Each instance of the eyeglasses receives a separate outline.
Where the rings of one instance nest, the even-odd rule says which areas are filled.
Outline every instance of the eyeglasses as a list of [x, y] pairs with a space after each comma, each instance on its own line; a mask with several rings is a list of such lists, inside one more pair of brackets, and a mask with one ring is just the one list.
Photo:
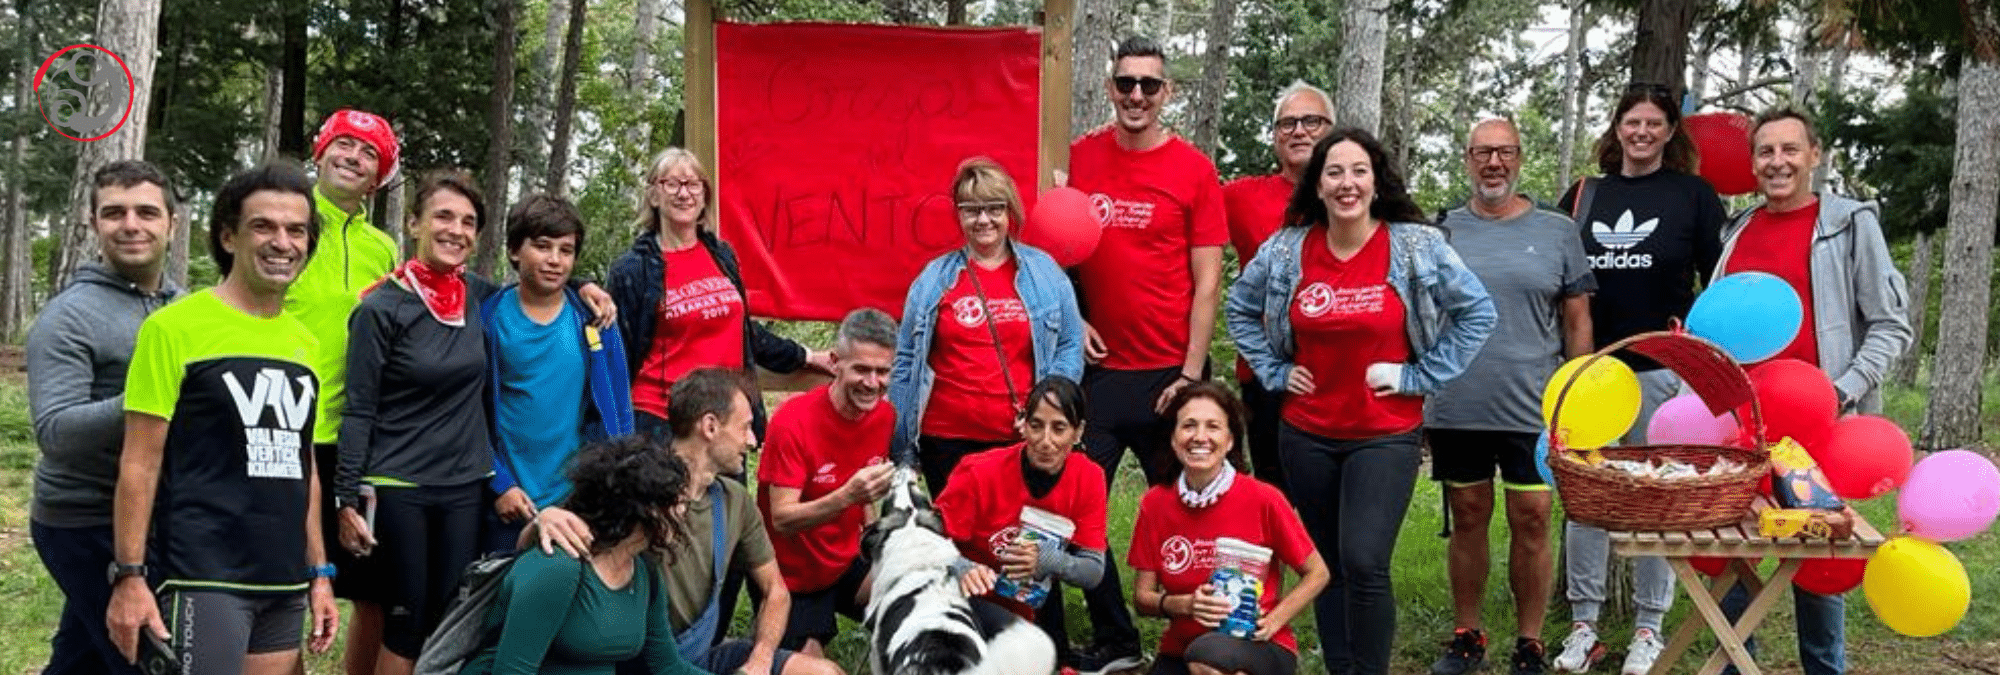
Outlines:
[[959, 216], [963, 219], [975, 219], [983, 215], [997, 219], [1004, 219], [1007, 215], [1009, 204], [1004, 201], [988, 201], [984, 202], [960, 202], [956, 204]]
[[691, 194], [700, 194], [705, 190], [702, 182], [698, 180], [678, 180], [667, 178], [661, 178], [654, 183], [670, 194], [678, 193], [684, 190]]
[[1273, 124], [1274, 130], [1280, 133], [1289, 133], [1296, 129], [1302, 129], [1309, 134], [1316, 133], [1321, 129], [1331, 124], [1332, 120], [1324, 116], [1313, 114], [1279, 118]]
[[1468, 148], [1467, 153], [1470, 158], [1479, 163], [1484, 163], [1488, 162], [1497, 155], [1503, 162], [1511, 162], [1519, 159], [1521, 148], [1517, 145], [1507, 145], [1503, 146], [1479, 146]]
[[1163, 79], [1152, 77], [1117, 76], [1112, 79], [1118, 94], [1130, 94], [1136, 85], [1145, 96], [1152, 96], [1158, 94], [1167, 81]]

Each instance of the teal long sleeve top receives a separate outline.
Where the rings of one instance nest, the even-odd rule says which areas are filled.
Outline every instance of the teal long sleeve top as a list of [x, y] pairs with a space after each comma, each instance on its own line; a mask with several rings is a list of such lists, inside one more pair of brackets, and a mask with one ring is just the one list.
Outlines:
[[610, 589], [588, 564], [559, 552], [550, 555], [533, 548], [523, 552], [509, 571], [485, 621], [488, 644], [467, 661], [460, 675], [614, 675], [618, 663], [643, 655], [649, 673], [656, 675], [713, 675], [691, 665], [679, 655], [668, 621], [666, 588], [658, 578], [657, 566], [642, 559], [636, 560], [632, 580], [620, 589]]

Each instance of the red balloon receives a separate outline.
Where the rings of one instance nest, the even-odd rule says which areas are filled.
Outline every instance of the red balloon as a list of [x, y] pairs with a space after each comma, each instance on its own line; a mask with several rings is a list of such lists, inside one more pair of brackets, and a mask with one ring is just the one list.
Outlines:
[[1681, 123], [1693, 140], [1699, 154], [1699, 173], [1720, 195], [1735, 195], [1755, 192], [1758, 188], [1751, 157], [1751, 119], [1742, 113], [1712, 112], [1686, 116]]
[[1695, 556], [1688, 559], [1689, 563], [1698, 571], [1709, 577], [1718, 577], [1724, 572], [1728, 564], [1729, 558]]
[[[1838, 411], [1838, 400], [1834, 387], [1823, 372], [1815, 366], [1796, 359], [1777, 359], [1756, 365], [1748, 371], [1766, 426], [1765, 441], [1772, 444], [1788, 436], [1808, 448], [1817, 447], [1832, 428]], [[1745, 419], [1749, 418], [1748, 405], [1738, 413]]]
[[1856, 558], [1815, 558], [1804, 561], [1794, 578], [1794, 584], [1800, 589], [1820, 595], [1841, 595], [1859, 586], [1862, 582], [1867, 560]]
[[1063, 268], [1071, 267], [1084, 261], [1094, 253], [1102, 235], [1102, 225], [1091, 197], [1076, 188], [1056, 187], [1040, 195], [1028, 217], [1028, 221], [1020, 234], [1021, 241], [1048, 252]]
[[1806, 446], [1837, 495], [1846, 500], [1864, 500], [1880, 496], [1901, 486], [1915, 461], [1912, 445], [1906, 433], [1892, 421], [1874, 415], [1850, 415], [1839, 420], [1826, 435], [1822, 443]]

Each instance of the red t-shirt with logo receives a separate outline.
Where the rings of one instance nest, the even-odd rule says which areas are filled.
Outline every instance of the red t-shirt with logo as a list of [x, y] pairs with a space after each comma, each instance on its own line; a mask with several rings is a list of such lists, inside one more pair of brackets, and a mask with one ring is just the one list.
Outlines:
[[1796, 337], [1772, 359], [1791, 358], [1814, 364], [1819, 363], [1812, 299], [1810, 265], [1811, 247], [1815, 236], [1820, 204], [1816, 198], [1810, 205], [1783, 212], [1773, 212], [1768, 207], [1757, 209], [1739, 236], [1724, 265], [1724, 274], [1752, 271], [1769, 273], [1785, 281], [1799, 296], [1803, 309], [1803, 320]]
[[[1297, 184], [1282, 174], [1269, 174], [1239, 178], [1224, 185], [1222, 189], [1225, 204], [1230, 240], [1237, 254], [1239, 271], [1251, 261], [1268, 237], [1283, 226], [1286, 208]], [[1236, 363], [1236, 374], [1239, 381], [1249, 381], [1255, 378], [1246, 361], [1239, 356]]]
[[[1283, 596], [1283, 565], [1299, 570], [1316, 550], [1297, 513], [1277, 489], [1246, 474], [1238, 473], [1227, 491], [1214, 503], [1198, 509], [1182, 503], [1173, 484], [1153, 487], [1143, 496], [1129, 549], [1128, 564], [1136, 571], [1153, 571], [1169, 595], [1190, 594], [1209, 581], [1215, 567], [1215, 540], [1226, 537], [1273, 549], [1273, 563], [1266, 565], [1260, 602], [1262, 615], [1270, 614]], [[1173, 656], [1181, 655], [1190, 641], [1210, 630], [1187, 616], [1174, 616], [1162, 636], [1158, 653]], [[1271, 641], [1295, 653], [1298, 649], [1291, 628], [1287, 625], [1274, 634]]]
[[[1011, 259], [995, 270], [987, 270], [975, 263], [969, 264], [957, 283], [942, 296], [928, 362], [936, 374], [921, 425], [922, 436], [995, 442], [1015, 438], [1015, 406], [1033, 384], [1033, 354], [1030, 317], [1014, 286], [1017, 263]], [[983, 289], [986, 299], [983, 308], [978, 290]], [[993, 342], [997, 330], [999, 348]]]
[[1095, 253], [1079, 267], [1082, 294], [1087, 300], [1090, 321], [1110, 352], [1100, 365], [1115, 370], [1149, 370], [1182, 366], [1186, 353], [1193, 288], [1188, 252], [1193, 248], [1227, 244], [1228, 232], [1217, 171], [1207, 156], [1177, 136], [1150, 150], [1130, 151], [1117, 146], [1114, 129], [1107, 127], [1078, 138], [1071, 148], [1069, 185], [1090, 195], [1104, 232]]
[[671, 385], [682, 375], [700, 367], [744, 368], [744, 300], [738, 289], [719, 269], [705, 245], [698, 244], [684, 249], [666, 252], [663, 293], [657, 306], [653, 344], [639, 372], [632, 374], [634, 409], [665, 418]]
[[1296, 347], [1295, 364], [1310, 371], [1316, 388], [1307, 395], [1287, 395], [1282, 406], [1282, 419], [1303, 431], [1334, 439], [1368, 438], [1413, 430], [1423, 419], [1422, 396], [1376, 396], [1366, 384], [1366, 367], [1377, 362], [1406, 363], [1410, 356], [1405, 327], [1406, 307], [1387, 279], [1390, 260], [1389, 227], [1380, 224], [1367, 242], [1348, 261], [1337, 258], [1327, 244], [1327, 226], [1320, 224], [1307, 233], [1303, 248], [1301, 278], [1289, 309]]
[[792, 592], [810, 593], [830, 587], [860, 554], [860, 534], [865, 524], [866, 504], [854, 504], [834, 518], [802, 532], [781, 535], [771, 522], [770, 487], [798, 488], [800, 503], [813, 501], [839, 490], [859, 469], [888, 461], [887, 453], [894, 429], [894, 412], [886, 399], [856, 420], [845, 419], [833, 406], [830, 385], [823, 385], [787, 401], [770, 418], [767, 436], [758, 466], [758, 502], [783, 577]]
[[[944, 521], [946, 532], [967, 559], [999, 571], [998, 551], [1012, 543], [1019, 533], [1021, 508], [1030, 506], [1071, 519], [1076, 528], [1069, 541], [1082, 549], [1104, 551], [1108, 547], [1106, 527], [1108, 497], [1102, 469], [1081, 452], [1069, 453], [1055, 487], [1041, 499], [1031, 496], [1023, 477], [1022, 443], [972, 454], [962, 459], [950, 476], [945, 490], [935, 499], [935, 506]], [[1034, 610], [1010, 598], [988, 597], [1024, 617], [1032, 618]]]

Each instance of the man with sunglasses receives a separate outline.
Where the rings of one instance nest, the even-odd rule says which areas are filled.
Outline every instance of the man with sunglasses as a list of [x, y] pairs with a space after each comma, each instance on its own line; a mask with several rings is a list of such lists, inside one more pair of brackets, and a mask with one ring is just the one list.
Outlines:
[[1565, 359], [1593, 350], [1589, 295], [1597, 288], [1578, 230], [1568, 215], [1540, 206], [1517, 191], [1522, 160], [1520, 136], [1512, 121], [1492, 117], [1472, 126], [1464, 156], [1472, 194], [1466, 205], [1447, 211], [1440, 225], [1450, 233], [1452, 245], [1494, 298], [1499, 319], [1487, 343], [1465, 372], [1432, 397], [1425, 414], [1426, 437], [1431, 451], [1433, 478], [1443, 483], [1452, 522], [1447, 565], [1455, 613], [1455, 630], [1442, 655], [1431, 667], [1432, 675], [1462, 675], [1484, 666], [1487, 638], [1481, 627], [1481, 605], [1489, 570], [1488, 524], [1494, 511], [1494, 475], [1499, 473], [1511, 539], [1507, 570], [1515, 605], [1516, 635], [1509, 672], [1514, 675], [1545, 673], [1545, 651], [1541, 634], [1554, 576], [1550, 530], [1552, 495], [1535, 464], [1542, 385]]
[[[1333, 128], [1333, 106], [1329, 95], [1321, 89], [1296, 79], [1277, 95], [1271, 129], [1273, 149], [1279, 165], [1275, 173], [1237, 178], [1222, 187], [1230, 240], [1237, 254], [1239, 270], [1253, 259], [1264, 240], [1284, 224], [1285, 211], [1316, 142]], [[1249, 370], [1246, 362], [1239, 357], [1235, 370], [1250, 418], [1248, 436], [1252, 466], [1257, 479], [1287, 490], [1276, 449], [1280, 393], [1267, 391]]]
[[[1127, 446], [1132, 448], [1151, 485], [1170, 481], [1178, 467], [1167, 444], [1166, 422], [1159, 410], [1181, 386], [1208, 378], [1207, 353], [1218, 308], [1223, 245], [1229, 240], [1218, 175], [1212, 161], [1193, 145], [1169, 132], [1158, 117], [1173, 92], [1162, 50], [1151, 38], [1129, 37], [1112, 54], [1113, 73], [1105, 85], [1116, 109], [1114, 123], [1086, 134], [1071, 145], [1069, 185], [1090, 194], [1104, 230], [1095, 255], [1079, 266], [1079, 290], [1087, 323], [1085, 353], [1088, 365], [1082, 382], [1091, 405], [1084, 439], [1087, 453], [1112, 481]], [[1086, 594], [1096, 635], [1093, 647], [1077, 651], [1075, 667], [1083, 675], [1135, 668], [1142, 663], [1135, 629], [1115, 569], [1108, 569], [1101, 583]]]

